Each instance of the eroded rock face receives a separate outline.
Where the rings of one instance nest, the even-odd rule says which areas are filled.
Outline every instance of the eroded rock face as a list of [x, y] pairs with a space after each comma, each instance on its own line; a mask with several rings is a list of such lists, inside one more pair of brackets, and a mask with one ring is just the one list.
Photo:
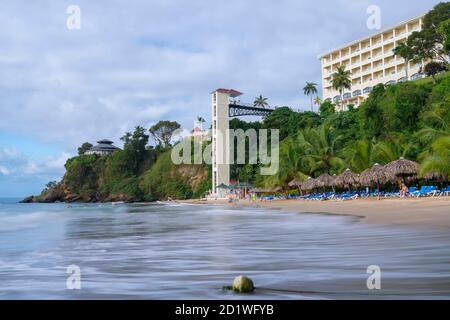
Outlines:
[[34, 196], [31, 196], [27, 197], [21, 201], [19, 202], [22, 203], [31, 203], [36, 202], [34, 198], [35, 198]]
[[64, 201], [65, 196], [66, 196], [64, 192], [61, 188], [57, 188], [50, 190], [48, 193], [40, 197], [39, 202], [49, 203], [61, 201]]
[[79, 201], [81, 199], [80, 195], [71, 193], [65, 196], [65, 202], [70, 202], [68, 203]]
[[233, 291], [237, 293], [250, 293], [254, 291], [254, 286], [253, 281], [249, 278], [245, 276], [239, 276], [234, 279], [232, 286]]
[[129, 203], [134, 202], [138, 200], [131, 196], [126, 194], [118, 193], [120, 194], [113, 194], [108, 196], [104, 201], [105, 202], [124, 202]]
[[66, 194], [62, 188], [58, 186], [58, 187], [54, 188], [50, 190], [46, 193], [38, 196], [30, 196], [22, 200], [21, 203], [46, 203], [61, 202], [65, 201]]
[[22, 200], [21, 203], [42, 203], [65, 202], [69, 203], [78, 202], [90, 203], [103, 202], [124, 202], [129, 203], [136, 202], [141, 200], [126, 194], [114, 194], [108, 195], [102, 194], [95, 192], [90, 193], [86, 192], [80, 194], [76, 193], [72, 193], [66, 189], [65, 193], [64, 191], [52, 191], [47, 194], [39, 196], [30, 196]]

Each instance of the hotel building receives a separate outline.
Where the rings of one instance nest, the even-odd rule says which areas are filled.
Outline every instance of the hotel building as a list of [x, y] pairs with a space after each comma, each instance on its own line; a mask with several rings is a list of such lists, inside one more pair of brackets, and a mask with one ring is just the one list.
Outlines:
[[[399, 44], [406, 41], [408, 36], [415, 31], [420, 31], [422, 27], [422, 20], [425, 15], [422, 15], [370, 36], [333, 50], [320, 56], [322, 71], [323, 100], [328, 100], [338, 104], [343, 100], [344, 109], [351, 104], [359, 106], [369, 94], [374, 86], [381, 83], [390, 84], [410, 80], [414, 80], [422, 77], [420, 70], [421, 64], [415, 64], [410, 62], [408, 73], [410, 79], [406, 79], [405, 68], [405, 62], [403, 58], [395, 56], [392, 50]], [[351, 90], [346, 90], [341, 97], [339, 92], [332, 87], [332, 76], [338, 66], [346, 66], [346, 70], [351, 71], [351, 79], [352, 85]]]

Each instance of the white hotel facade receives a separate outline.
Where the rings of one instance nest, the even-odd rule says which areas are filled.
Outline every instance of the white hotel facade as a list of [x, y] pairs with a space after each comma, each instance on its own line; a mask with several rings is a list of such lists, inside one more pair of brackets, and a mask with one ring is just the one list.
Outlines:
[[[403, 58], [394, 55], [393, 50], [398, 44], [406, 41], [408, 36], [415, 31], [420, 31], [422, 27], [422, 21], [424, 14], [422, 16], [409, 20], [370, 36], [333, 50], [320, 56], [322, 68], [322, 78], [323, 100], [328, 100], [336, 103], [344, 100], [344, 108], [351, 104], [358, 106], [366, 99], [374, 86], [381, 83], [388, 84], [417, 79], [421, 77], [420, 70], [421, 64], [415, 64], [410, 62], [408, 73], [410, 78], [406, 80], [405, 71], [405, 62]], [[351, 72], [352, 90], [345, 90], [341, 98], [339, 92], [333, 89], [332, 84], [332, 76], [338, 66], [344, 66]]]

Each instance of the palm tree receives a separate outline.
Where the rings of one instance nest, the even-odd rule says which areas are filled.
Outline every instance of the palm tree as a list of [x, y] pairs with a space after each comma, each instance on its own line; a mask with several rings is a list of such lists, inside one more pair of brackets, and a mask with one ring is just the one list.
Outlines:
[[351, 72], [346, 70], [346, 66], [339, 66], [336, 71], [332, 76], [332, 85], [334, 89], [339, 91], [341, 98], [341, 108], [343, 111], [343, 93], [344, 89], [346, 89], [350, 90], [351, 88]]
[[312, 82], [306, 82], [306, 86], [303, 89], [303, 91], [305, 95], [310, 96], [311, 104], [311, 110], [313, 113], [313, 95], [316, 94], [317, 94], [317, 84]]
[[450, 177], [450, 135], [438, 138], [431, 146], [431, 151], [422, 163], [421, 168], [420, 175], [424, 176], [430, 173], [436, 173], [441, 175], [445, 177]]
[[199, 116], [197, 118], [197, 122], [199, 123], [201, 131], [203, 131], [203, 123], [207, 122], [206, 121], [203, 117]]
[[203, 123], [207, 122], [206, 121], [203, 117], [199, 116], [197, 117], [197, 121], [200, 126], [201, 133], [200, 138], [200, 144], [203, 145]]
[[349, 164], [351, 169], [355, 172], [360, 173], [369, 168], [373, 166], [376, 161], [374, 160], [375, 152], [374, 148], [375, 146], [375, 140], [359, 140], [354, 143], [350, 144], [343, 152]]
[[302, 153], [301, 156], [301, 167], [307, 167], [309, 170], [302, 170], [313, 177], [324, 173], [331, 174], [338, 172], [346, 167], [343, 158], [339, 155], [339, 150], [342, 138], [341, 136], [336, 136], [334, 129], [332, 127], [324, 125], [318, 128], [311, 128], [300, 131], [296, 142]]
[[319, 108], [322, 103], [322, 101], [320, 97], [318, 95], [314, 100], [314, 102]]
[[287, 189], [289, 184], [293, 179], [302, 182], [307, 181], [308, 176], [316, 177], [323, 173], [333, 174], [341, 171], [345, 166], [344, 160], [338, 154], [341, 138], [336, 136], [334, 130], [328, 126], [322, 126], [318, 128], [303, 129], [296, 135], [290, 136], [283, 141], [280, 147], [280, 160], [278, 173], [274, 175], [261, 177], [262, 180], [260, 184], [267, 188], [280, 187]]
[[403, 42], [404, 43], [401, 43], [396, 47], [393, 49], [394, 55], [401, 57], [405, 60], [405, 70], [406, 80], [409, 80], [409, 74], [408, 76], [409, 66], [409, 61], [413, 59], [414, 58], [414, 54], [411, 48], [412, 47], [409, 47], [407, 43]]
[[447, 106], [445, 101], [444, 101], [441, 108], [427, 111], [423, 113], [422, 117], [426, 124], [423, 128], [413, 135], [424, 145], [431, 145], [433, 141], [442, 136], [448, 135], [450, 131], [450, 123], [445, 119]]
[[302, 171], [301, 162], [301, 158], [299, 155], [300, 150], [297, 144], [290, 139], [283, 144], [280, 149], [280, 158], [279, 170], [275, 175], [265, 176], [262, 183], [264, 187], [269, 188], [280, 187], [287, 190], [290, 182], [294, 179], [302, 182], [306, 180], [307, 176]]
[[400, 158], [405, 156], [406, 150], [405, 146], [398, 141], [380, 141], [374, 145], [373, 150], [373, 160], [378, 163], [384, 165], [396, 160]]
[[255, 98], [254, 105], [255, 107], [259, 107], [264, 108], [268, 106], [269, 105], [267, 101], [268, 101], [268, 98], [264, 98], [261, 94], [260, 96]]

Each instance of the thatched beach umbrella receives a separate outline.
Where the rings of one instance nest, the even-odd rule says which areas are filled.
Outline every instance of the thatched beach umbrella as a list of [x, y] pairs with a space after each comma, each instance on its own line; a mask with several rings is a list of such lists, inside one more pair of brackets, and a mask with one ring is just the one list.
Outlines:
[[395, 161], [391, 162], [385, 166], [385, 168], [388, 173], [401, 179], [403, 183], [407, 177], [416, 177], [419, 171], [419, 164], [413, 161], [408, 160], [401, 157], [400, 159]]
[[317, 183], [316, 180], [310, 177], [308, 177], [307, 181], [304, 182], [301, 187], [304, 190], [311, 190], [317, 187]]
[[321, 174], [323, 175], [319, 176], [316, 180], [319, 187], [334, 187], [335, 185], [335, 177], [327, 174]]
[[319, 187], [331, 187], [333, 191], [334, 194], [335, 192], [335, 184], [336, 176], [331, 176], [327, 174], [323, 174], [316, 179], [316, 180]]
[[[385, 167], [375, 162], [375, 165], [371, 168], [366, 170], [360, 175], [359, 179], [361, 184], [368, 187], [376, 185], [379, 192], [381, 186], [386, 183], [391, 181], [395, 181], [395, 176], [391, 173], [385, 169]], [[379, 194], [378, 197], [379, 199]]]
[[359, 182], [359, 175], [353, 172], [349, 169], [346, 169], [344, 172], [335, 179], [335, 185], [338, 186], [347, 186], [350, 190], [351, 188], [351, 187], [358, 184]]
[[303, 195], [301, 187], [302, 186], [302, 182], [299, 181], [295, 179], [290, 182], [289, 182], [288, 186], [291, 187], [297, 187], [301, 195]]
[[370, 186], [377, 185], [379, 190], [380, 185], [384, 184], [391, 181], [395, 181], [395, 175], [394, 175], [383, 166], [377, 163], [375, 163], [375, 165], [371, 168], [366, 170], [361, 174], [359, 179], [361, 184], [365, 186]]
[[299, 181], [294, 179], [293, 181], [292, 179], [291, 183], [290, 181], [288, 185], [290, 187], [299, 187], [303, 184]]

